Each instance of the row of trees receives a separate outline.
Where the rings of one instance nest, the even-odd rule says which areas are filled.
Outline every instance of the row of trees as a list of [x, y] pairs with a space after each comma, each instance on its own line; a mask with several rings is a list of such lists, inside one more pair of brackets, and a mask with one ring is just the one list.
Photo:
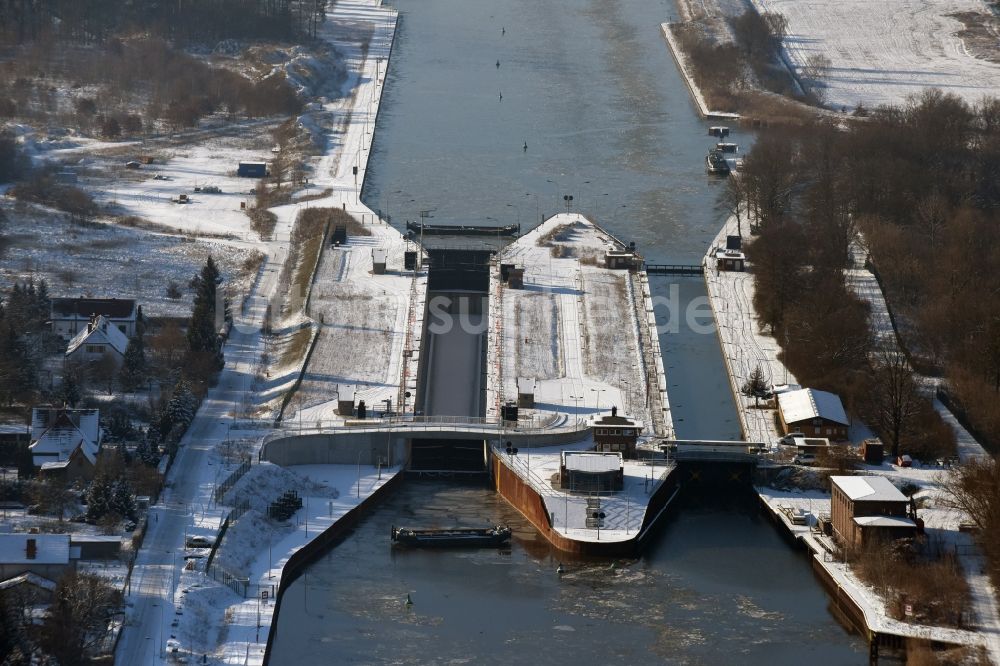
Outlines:
[[[0, 116], [38, 121], [56, 118], [63, 124], [73, 123], [83, 131], [109, 138], [137, 135], [150, 127], [149, 120], [161, 120], [175, 127], [194, 126], [201, 118], [217, 112], [253, 117], [297, 114], [302, 108], [296, 92], [280, 71], [255, 80], [231, 70], [214, 66], [174, 48], [164, 40], [144, 36], [112, 40], [102, 49], [69, 46], [69, 51], [39, 44], [17, 47], [17, 59], [0, 72]], [[52, 85], [77, 88], [86, 85], [97, 90], [96, 95], [51, 97]]]
[[47, 286], [44, 280], [36, 285], [32, 280], [24, 284], [16, 283], [0, 299], [0, 402], [8, 406], [17, 402], [31, 399], [39, 387], [38, 372], [49, 336], [47, 326], [49, 316], [50, 302]]
[[57, 40], [90, 43], [103, 43], [113, 35], [123, 32], [143, 32], [184, 41], [199, 41], [229, 39], [290, 39], [303, 34], [314, 36], [325, 12], [327, 0], [209, 0], [166, 2], [158, 0], [0, 0], [0, 37], [9, 44], [48, 38]]
[[[747, 159], [741, 177], [729, 181], [727, 204], [756, 238], [748, 250], [757, 278], [756, 304], [763, 323], [783, 344], [785, 361], [802, 381], [838, 392], [894, 448], [931, 456], [945, 451], [954, 439], [917, 388], [911, 366], [944, 375], [974, 424], [996, 445], [1000, 438], [1000, 296], [1000, 253], [997, 249], [997, 214], [1000, 204], [1000, 103], [989, 99], [972, 108], [956, 97], [930, 90], [899, 108], [876, 108], [866, 119], [844, 127], [827, 123], [763, 133]], [[908, 355], [901, 356], [890, 332], [873, 339], [869, 332], [867, 307], [846, 287], [844, 270], [853, 265], [852, 242], [862, 243], [854, 252], [878, 269]]]

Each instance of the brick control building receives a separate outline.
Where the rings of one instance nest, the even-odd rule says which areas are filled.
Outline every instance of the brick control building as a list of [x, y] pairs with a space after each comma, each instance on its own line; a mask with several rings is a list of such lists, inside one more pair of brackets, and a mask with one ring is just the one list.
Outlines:
[[636, 443], [642, 428], [630, 419], [617, 415], [617, 408], [613, 406], [611, 414], [593, 422], [592, 429], [596, 452], [620, 452], [626, 458], [635, 458]]
[[893, 539], [913, 536], [916, 531], [916, 523], [909, 515], [909, 500], [884, 476], [831, 476], [831, 521], [835, 535], [845, 547], [859, 547], [872, 538], [881, 539]]

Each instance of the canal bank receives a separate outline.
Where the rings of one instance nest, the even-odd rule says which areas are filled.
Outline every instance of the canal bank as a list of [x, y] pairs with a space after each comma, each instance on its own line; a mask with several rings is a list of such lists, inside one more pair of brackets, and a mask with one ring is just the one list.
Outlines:
[[[885, 602], [851, 570], [838, 544], [819, 528], [820, 517], [832, 514], [830, 492], [815, 490], [783, 490], [758, 484], [755, 489], [763, 509], [780, 531], [808, 553], [812, 569], [838, 611], [867, 641], [873, 663], [882, 655], [905, 655], [909, 648], [926, 647], [936, 650], [952, 647], [977, 647], [983, 644], [983, 637], [972, 631], [947, 627], [914, 624], [893, 618]], [[742, 236], [739, 221], [733, 215], [725, 223], [710, 246], [704, 260], [706, 286], [715, 318], [726, 370], [745, 439], [763, 444], [771, 451], [757, 471], [757, 480], [763, 484], [772, 482], [781, 467], [775, 463], [781, 457], [778, 439], [782, 436], [774, 409], [758, 405], [759, 400], [742, 394], [741, 388], [755, 371], [760, 370], [768, 386], [796, 381], [777, 356], [781, 349], [775, 337], [763, 333], [753, 306], [754, 280], [751, 270], [725, 271], [716, 262], [716, 253], [727, 246], [727, 238]], [[887, 462], [877, 466], [859, 464], [859, 473], [885, 475], [898, 485], [910, 484], [927, 494], [927, 505], [919, 513], [929, 529], [951, 531], [957, 527], [947, 508], [937, 506], [941, 472], [932, 469], [899, 468]]]
[[[402, 483], [404, 477], [397, 468], [376, 471], [378, 477], [385, 475], [385, 483], [379, 483], [379, 478], [366, 484], [358, 477], [357, 504], [338, 517], [334, 517], [331, 503], [329, 513], [324, 517], [322, 510], [322, 501], [319, 505], [319, 511], [310, 516], [306, 507], [306, 515], [302, 517], [306, 526], [310, 518], [317, 533], [310, 539], [306, 528], [305, 541], [300, 547], [292, 549], [283, 562], [276, 562], [268, 569], [267, 580], [260, 579], [261, 593], [266, 585], [270, 586], [269, 595], [273, 602], [264, 604], [265, 612], [258, 615], [256, 640], [259, 640], [259, 629], [265, 629], [266, 640], [262, 657], [263, 664], [269, 664], [275, 637], [276, 622], [286, 589], [314, 562], [326, 552], [344, 539], [366, 514]], [[365, 497], [361, 497], [361, 485], [368, 485]]]
[[[554, 550], [532, 525], [486, 484], [410, 478], [362, 519], [349, 538], [325, 554], [285, 591], [271, 663], [321, 663], [334, 657], [338, 663], [433, 664], [462, 660], [485, 664], [542, 663], [552, 664], [729, 663], [830, 666], [865, 662], [862, 642], [847, 636], [827, 610], [828, 601], [799, 554], [790, 550], [770, 523], [742, 493], [737, 499], [720, 493], [680, 493], [675, 501], [681, 510], [670, 510], [640, 559], [579, 558]], [[392, 548], [388, 533], [403, 515], [407, 524], [446, 527], [496, 522], [510, 525], [514, 533], [508, 550], [441, 551]]]
[[711, 110], [694, 78], [691, 66], [686, 55], [678, 44], [673, 32], [673, 23], [663, 23], [660, 27], [666, 45], [684, 81], [696, 107], [703, 118], [711, 120], [725, 120], [738, 121], [741, 116], [737, 113]]
[[[813, 594], [780, 549], [773, 549], [772, 534], [730, 507], [692, 512], [698, 524], [675, 514], [634, 570], [579, 565], [559, 582], [548, 543], [498, 495], [488, 493], [475, 501], [449, 488], [439, 493], [407, 484], [359, 523], [355, 536], [324, 555], [285, 591], [273, 659], [282, 663], [323, 659], [333, 642], [344, 661], [429, 661], [451, 656], [489, 663], [547, 656], [551, 664], [602, 656], [607, 663], [633, 663], [636, 657], [684, 654], [711, 662], [739, 653], [749, 662], [800, 663], [822, 648], [827, 663], [842, 663], [858, 656], [853, 644], [827, 616], [822, 595]], [[365, 201], [388, 201], [398, 221], [401, 199], [409, 204], [411, 220], [432, 207], [431, 217], [468, 223], [490, 216], [512, 222], [535, 211], [561, 209], [568, 194], [621, 237], [633, 240], [660, 261], [684, 261], [699, 253], [716, 214], [705, 203], [720, 183], [703, 178], [704, 128], [691, 117], [687, 96], [671, 94], [680, 87], [648, 13], [663, 14], [640, 3], [509, 6], [502, 3], [455, 12], [454, 7], [428, 1], [407, 14], [404, 57], [396, 55], [389, 89], [394, 103], [380, 110], [381, 163], [365, 183]], [[511, 553], [399, 554], [386, 547], [388, 528], [402, 513], [416, 523], [475, 524], [499, 514], [521, 524]], [[739, 540], [745, 553], [763, 547], [769, 554], [748, 571], [738, 552], [719, 560], [720, 535]], [[685, 399], [689, 421], [722, 418]], [[448, 58], [456, 53], [475, 72], [454, 76]], [[408, 105], [411, 92], [426, 99], [425, 113]], [[502, 77], [503, 102], [486, 72]], [[756, 586], [758, 577], [782, 578], [778, 585]], [[409, 58], [418, 43], [430, 59]], [[413, 591], [414, 607], [404, 609], [405, 591]], [[518, 78], [530, 71], [536, 80], [525, 85]], [[613, 625], [615, 640], [608, 641], [604, 626]], [[614, 91], [607, 97], [593, 94], [594, 89]], [[587, 396], [605, 404], [608, 394]], [[495, 40], [525, 35], [505, 45]], [[433, 23], [437, 36], [423, 32]], [[725, 591], [715, 583], [724, 575]], [[394, 137], [392, 126], [406, 128]]]

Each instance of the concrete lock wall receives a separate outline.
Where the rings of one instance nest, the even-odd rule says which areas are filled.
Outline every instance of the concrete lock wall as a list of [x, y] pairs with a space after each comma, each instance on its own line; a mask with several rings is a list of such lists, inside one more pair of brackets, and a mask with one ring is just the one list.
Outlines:
[[408, 464], [409, 459], [409, 440], [414, 439], [483, 439], [490, 445], [499, 444], [503, 447], [508, 440], [514, 447], [527, 448], [550, 446], [577, 442], [587, 435], [588, 431], [566, 431], [554, 433], [521, 434], [515, 431], [491, 434], [471, 432], [430, 430], [426, 431], [413, 430], [388, 434], [384, 432], [361, 432], [319, 433], [298, 435], [291, 433], [287, 436], [274, 439], [264, 444], [260, 458], [282, 466], [309, 464], [357, 464], [359, 460], [365, 464], [376, 464], [380, 456], [384, 458], [388, 448], [390, 465]]
[[360, 432], [358, 433], [291, 435], [269, 441], [265, 444], [261, 453], [262, 459], [283, 466], [310, 464], [358, 464], [374, 465], [388, 453], [390, 466], [408, 462], [408, 438], [396, 433]]

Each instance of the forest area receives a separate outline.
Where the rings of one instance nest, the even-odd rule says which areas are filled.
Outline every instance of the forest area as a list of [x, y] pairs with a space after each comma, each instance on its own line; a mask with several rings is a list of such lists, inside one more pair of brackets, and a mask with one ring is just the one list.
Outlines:
[[228, 121], [297, 113], [302, 109], [296, 91], [270, 51], [310, 41], [323, 18], [327, 0], [217, 0], [166, 2], [147, 0], [0, 0], [0, 121], [22, 123], [58, 136], [70, 131], [95, 138], [115, 140], [192, 127], [208, 116], [223, 114]]
[[42, 40], [54, 42], [104, 43], [114, 36], [139, 33], [184, 43], [210, 42], [226, 39], [249, 40], [290, 40], [302, 35], [315, 36], [316, 27], [324, 15], [327, 0], [179, 0], [175, 3], [156, 0], [0, 0], [0, 38], [4, 46]]
[[[902, 106], [878, 108], [845, 124], [825, 122], [763, 133], [746, 162], [743, 174], [727, 187], [729, 208], [740, 211], [754, 238], [748, 249], [756, 277], [756, 304], [763, 324], [782, 343], [785, 362], [804, 383], [835, 391], [896, 450], [929, 457], [948, 453], [951, 436], [931, 408], [919, 374], [939, 378], [969, 427], [992, 452], [1000, 449], [1000, 133], [1000, 101], [988, 98], [973, 107], [955, 96], [929, 91]], [[844, 273], [859, 254], [876, 271], [893, 314], [903, 354], [870, 334], [867, 306], [849, 290]]]

